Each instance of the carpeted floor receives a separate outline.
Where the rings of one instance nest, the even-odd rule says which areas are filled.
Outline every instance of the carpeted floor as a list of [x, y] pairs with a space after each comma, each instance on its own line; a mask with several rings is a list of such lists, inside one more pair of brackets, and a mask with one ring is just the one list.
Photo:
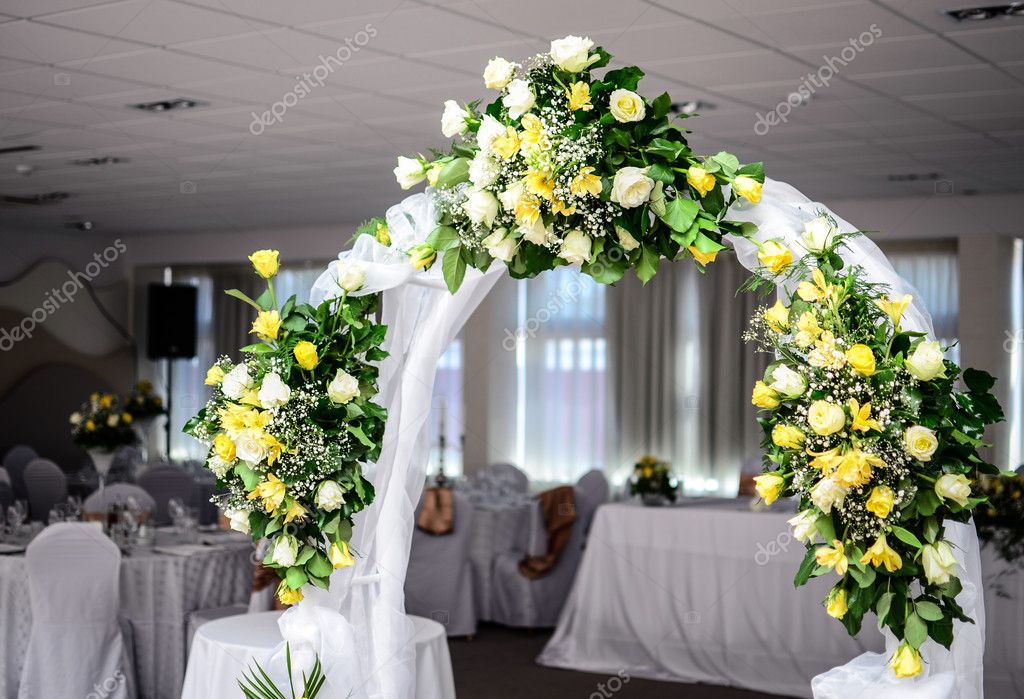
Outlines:
[[473, 641], [460, 638], [450, 640], [449, 645], [452, 658], [457, 694], [460, 699], [541, 699], [549, 697], [575, 699], [669, 699], [779, 699], [778, 696], [725, 687], [650, 681], [632, 677], [625, 683], [620, 678], [541, 667], [534, 662], [550, 635], [549, 631], [528, 632], [492, 625], [482, 625]]

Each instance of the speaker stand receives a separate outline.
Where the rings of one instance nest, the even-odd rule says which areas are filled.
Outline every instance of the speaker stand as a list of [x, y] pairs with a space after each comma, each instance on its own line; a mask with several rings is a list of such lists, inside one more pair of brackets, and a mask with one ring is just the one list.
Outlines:
[[165, 437], [165, 455], [168, 464], [172, 463], [171, 454], [171, 438], [172, 420], [173, 398], [173, 358], [166, 358], [167, 393], [166, 410]]

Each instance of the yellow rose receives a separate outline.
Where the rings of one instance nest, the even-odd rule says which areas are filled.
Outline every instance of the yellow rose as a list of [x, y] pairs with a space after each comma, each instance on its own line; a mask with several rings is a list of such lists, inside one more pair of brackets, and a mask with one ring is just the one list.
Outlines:
[[594, 107], [591, 102], [590, 85], [584, 82], [580, 81], [571, 84], [566, 90], [566, 94], [570, 111], [575, 111], [580, 110], [585, 111], [589, 111]]
[[221, 433], [214, 438], [213, 445], [216, 455], [224, 461], [231, 462], [235, 460], [236, 456], [236, 451], [234, 443], [227, 434]]
[[436, 251], [429, 245], [424, 243], [411, 248], [407, 253], [414, 268], [418, 270], [425, 270], [430, 268], [433, 264], [436, 258]]
[[701, 252], [696, 246], [692, 245], [687, 248], [687, 249], [698, 263], [705, 266], [715, 261], [718, 253], [717, 251], [706, 253]]
[[85, 426], [86, 431], [90, 432], [95, 431], [96, 427], [95, 422], [91, 419], [86, 421]]
[[261, 311], [252, 325], [250, 332], [257, 335], [261, 340], [268, 341], [276, 340], [282, 323], [279, 314], [277, 310]]
[[938, 441], [933, 431], [928, 428], [919, 425], [915, 425], [908, 428], [904, 434], [904, 444], [906, 452], [921, 462], [928, 462], [938, 447]]
[[125, 412], [121, 414], [121, 420], [126, 424], [130, 424], [133, 420], [133, 416], [129, 413]]
[[904, 641], [898, 648], [892, 657], [889, 664], [898, 678], [906, 678], [915, 676], [921, 673], [923, 669], [920, 652]]
[[329, 554], [330, 560], [335, 569], [346, 567], [354, 566], [354, 560], [351, 554], [348, 546], [346, 542], [341, 542], [332, 544]]
[[609, 110], [616, 120], [622, 123], [643, 121], [646, 113], [643, 99], [634, 92], [624, 89], [617, 89], [611, 93], [609, 100]]
[[754, 205], [760, 202], [762, 190], [762, 184], [750, 177], [742, 175], [735, 178], [732, 183], [732, 189], [738, 195], [746, 199]]
[[703, 168], [693, 165], [688, 168], [686, 177], [688, 182], [698, 193], [701, 198], [714, 188], [716, 180], [713, 174], [709, 173]]
[[935, 492], [943, 499], [951, 499], [962, 507], [966, 506], [971, 493], [970, 481], [964, 474], [944, 474], [935, 482]]
[[767, 505], [771, 505], [776, 500], [783, 491], [785, 487], [785, 479], [776, 473], [767, 473], [755, 477], [754, 479], [757, 492]]
[[787, 332], [789, 327], [789, 309], [783, 304], [781, 300], [777, 300], [774, 306], [764, 312], [764, 317], [770, 329], [776, 332], [781, 333]]
[[882, 534], [860, 559], [860, 563], [865, 565], [869, 563], [876, 568], [883, 564], [886, 569], [890, 573], [900, 569], [902, 566], [902, 560], [898, 553], [890, 547], [887, 543], [885, 534]]
[[866, 509], [882, 519], [886, 518], [892, 510], [894, 501], [894, 492], [887, 486], [881, 485], [873, 488], [866, 504]]
[[805, 440], [805, 436], [803, 432], [797, 428], [791, 425], [780, 423], [775, 425], [772, 431], [772, 440], [775, 445], [785, 448], [792, 449], [801, 449]]
[[279, 267], [279, 251], [266, 249], [256, 251], [250, 255], [248, 259], [250, 260], [257, 274], [265, 279], [270, 279], [277, 274]]
[[845, 553], [844, 543], [838, 540], [833, 540], [831, 548], [826, 546], [817, 548], [815, 552], [815, 559], [818, 564], [830, 568], [834, 568], [836, 573], [841, 577], [848, 571], [848, 559]]
[[293, 605], [305, 599], [301, 589], [293, 589], [289, 587], [283, 580], [277, 589], [277, 596], [283, 605]]
[[848, 611], [847, 600], [847, 594], [845, 590], [840, 588], [839, 589], [833, 588], [826, 600], [826, 610], [829, 615], [837, 619], [842, 619]]
[[842, 407], [825, 400], [816, 400], [809, 406], [807, 417], [808, 423], [817, 434], [825, 436], [841, 431], [846, 425], [846, 416]]
[[854, 371], [864, 376], [870, 376], [875, 372], [876, 366], [876, 361], [872, 351], [867, 345], [861, 344], [855, 344], [846, 351], [846, 358], [849, 364]]
[[222, 368], [217, 365], [212, 365], [208, 371], [204, 383], [207, 385], [214, 386], [219, 385], [223, 382], [225, 374]]
[[793, 260], [792, 252], [785, 246], [775, 241], [766, 241], [761, 247], [758, 253], [758, 259], [766, 268], [774, 274], [780, 274], [786, 270], [791, 264]]
[[780, 404], [778, 393], [765, 384], [762, 380], [758, 380], [754, 387], [752, 395], [752, 404], [759, 408], [768, 409], [772, 409], [776, 407]]
[[294, 348], [293, 353], [300, 367], [306, 370], [311, 370], [315, 368], [319, 362], [316, 346], [312, 343], [307, 341], [300, 341]]

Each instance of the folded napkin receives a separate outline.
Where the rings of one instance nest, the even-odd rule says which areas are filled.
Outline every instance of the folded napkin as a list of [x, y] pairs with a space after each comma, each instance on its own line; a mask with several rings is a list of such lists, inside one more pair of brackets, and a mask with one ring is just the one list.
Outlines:
[[519, 564], [519, 572], [529, 579], [537, 579], [549, 573], [557, 563], [568, 543], [572, 533], [572, 529], [577, 517], [575, 503], [575, 488], [567, 485], [554, 488], [539, 494], [538, 498], [547, 534], [547, 550], [545, 554], [525, 557]]
[[417, 527], [424, 532], [434, 535], [444, 535], [452, 533], [454, 529], [453, 494], [451, 490], [447, 488], [432, 487], [425, 490], [421, 511], [417, 519]]

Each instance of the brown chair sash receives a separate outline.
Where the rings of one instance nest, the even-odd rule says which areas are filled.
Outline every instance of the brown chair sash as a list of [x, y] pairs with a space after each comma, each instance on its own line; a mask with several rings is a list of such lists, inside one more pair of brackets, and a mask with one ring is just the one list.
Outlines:
[[544, 555], [528, 556], [519, 563], [519, 572], [530, 580], [537, 579], [549, 573], [556, 565], [569, 542], [574, 524], [577, 518], [575, 503], [575, 488], [567, 485], [554, 488], [539, 494], [538, 498], [547, 534], [547, 551]]
[[446, 488], [430, 487], [425, 490], [422, 506], [417, 519], [417, 527], [424, 532], [437, 536], [451, 534], [454, 530], [454, 511], [453, 494], [451, 489]]

